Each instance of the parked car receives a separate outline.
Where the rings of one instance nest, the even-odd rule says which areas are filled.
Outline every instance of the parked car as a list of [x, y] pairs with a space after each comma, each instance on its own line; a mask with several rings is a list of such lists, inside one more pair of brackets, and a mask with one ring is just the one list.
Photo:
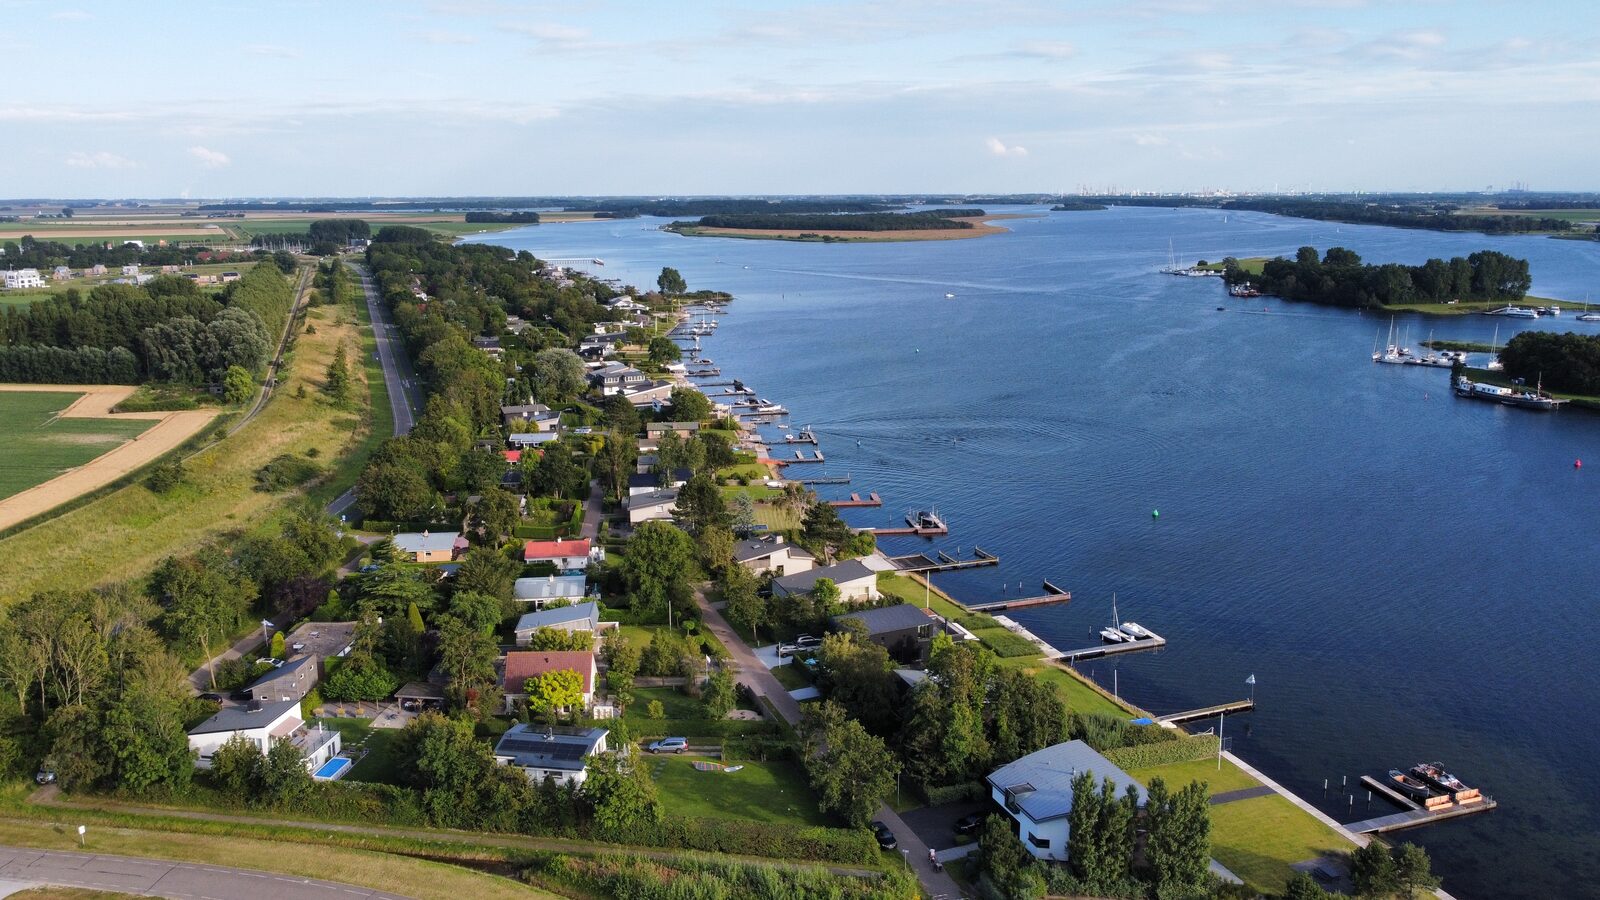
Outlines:
[[966, 835], [976, 833], [982, 825], [983, 817], [976, 813], [973, 813], [962, 817], [954, 823], [954, 830], [957, 835]]
[[894, 850], [898, 847], [896, 836], [882, 821], [872, 821], [870, 827], [881, 849], [886, 850]]
[[292, 650], [297, 653], [304, 651], [306, 647], [305, 643], [301, 642], [296, 642], [291, 645]]
[[36, 784], [41, 785], [53, 784], [56, 780], [56, 773], [47, 769], [41, 769], [36, 772], [35, 779]]
[[779, 644], [777, 651], [778, 658], [787, 658], [797, 653], [800, 648], [793, 644]]
[[224, 700], [221, 694], [214, 692], [205, 692], [198, 695], [198, 699], [211, 702], [220, 703]]
[[647, 747], [648, 752], [655, 754], [666, 752], [681, 754], [687, 751], [687, 739], [683, 737], [667, 737], [651, 743]]
[[802, 650], [807, 650], [819, 648], [822, 643], [822, 639], [808, 634], [802, 634], [797, 637], [794, 643], [796, 647]]

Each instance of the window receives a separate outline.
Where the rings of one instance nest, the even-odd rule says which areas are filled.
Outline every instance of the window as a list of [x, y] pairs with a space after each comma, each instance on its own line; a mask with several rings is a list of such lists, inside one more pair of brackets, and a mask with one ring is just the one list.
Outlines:
[[1034, 847], [1046, 850], [1050, 848], [1050, 841], [1045, 838], [1041, 838], [1029, 831], [1028, 840]]

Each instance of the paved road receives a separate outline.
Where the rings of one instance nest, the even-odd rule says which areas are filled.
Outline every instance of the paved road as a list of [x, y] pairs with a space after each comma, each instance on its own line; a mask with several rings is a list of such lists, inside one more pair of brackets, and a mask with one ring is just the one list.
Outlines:
[[[695, 595], [704, 623], [729, 651], [736, 669], [735, 679], [755, 693], [765, 695], [777, 710], [793, 725], [801, 719], [801, 707], [765, 665], [756, 656], [748, 644], [710, 604], [702, 590], [697, 588]], [[888, 805], [881, 805], [875, 817], [886, 824], [896, 835], [899, 847], [917, 876], [925, 896], [933, 898], [956, 898], [964, 896], [956, 882], [946, 873], [934, 869], [928, 862], [929, 847]]]
[[[364, 266], [353, 262], [347, 262], [360, 281], [374, 334], [377, 352], [387, 388], [392, 414], [395, 435], [407, 434], [412, 428], [416, 417], [425, 402], [407, 351], [381, 302], [374, 283]], [[353, 487], [335, 499], [327, 508], [330, 515], [342, 515], [356, 502]]]
[[600, 522], [603, 518], [603, 491], [599, 479], [592, 479], [590, 485], [590, 492], [585, 501], [584, 516], [581, 525], [580, 537], [593, 541], [598, 538]]
[[405, 899], [400, 896], [355, 886], [272, 873], [162, 860], [87, 853], [47, 851], [0, 846], [0, 884], [68, 886], [167, 898], [227, 898], [270, 897], [274, 900], [321, 900], [356, 897]]

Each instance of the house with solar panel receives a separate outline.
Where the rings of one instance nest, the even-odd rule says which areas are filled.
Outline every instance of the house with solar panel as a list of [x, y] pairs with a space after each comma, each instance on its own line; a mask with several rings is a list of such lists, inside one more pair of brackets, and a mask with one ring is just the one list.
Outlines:
[[1069, 815], [1073, 806], [1072, 782], [1082, 773], [1091, 773], [1097, 787], [1109, 777], [1119, 797], [1131, 786], [1137, 790], [1141, 808], [1146, 800], [1145, 787], [1080, 739], [1050, 746], [1022, 757], [994, 771], [987, 778], [993, 799], [1013, 820], [1019, 839], [1026, 850], [1035, 858], [1048, 861], [1065, 861], [1068, 857]]
[[548, 778], [559, 784], [581, 785], [587, 778], [587, 758], [606, 751], [608, 731], [602, 728], [548, 726], [519, 723], [506, 731], [497, 743], [494, 752], [498, 764], [519, 767], [532, 782], [539, 783]]

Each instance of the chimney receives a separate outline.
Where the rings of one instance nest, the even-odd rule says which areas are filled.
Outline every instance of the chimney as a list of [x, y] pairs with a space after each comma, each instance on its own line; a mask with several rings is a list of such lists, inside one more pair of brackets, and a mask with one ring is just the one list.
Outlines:
[[784, 534], [779, 533], [774, 536], [774, 543], [780, 545], [784, 543]]

